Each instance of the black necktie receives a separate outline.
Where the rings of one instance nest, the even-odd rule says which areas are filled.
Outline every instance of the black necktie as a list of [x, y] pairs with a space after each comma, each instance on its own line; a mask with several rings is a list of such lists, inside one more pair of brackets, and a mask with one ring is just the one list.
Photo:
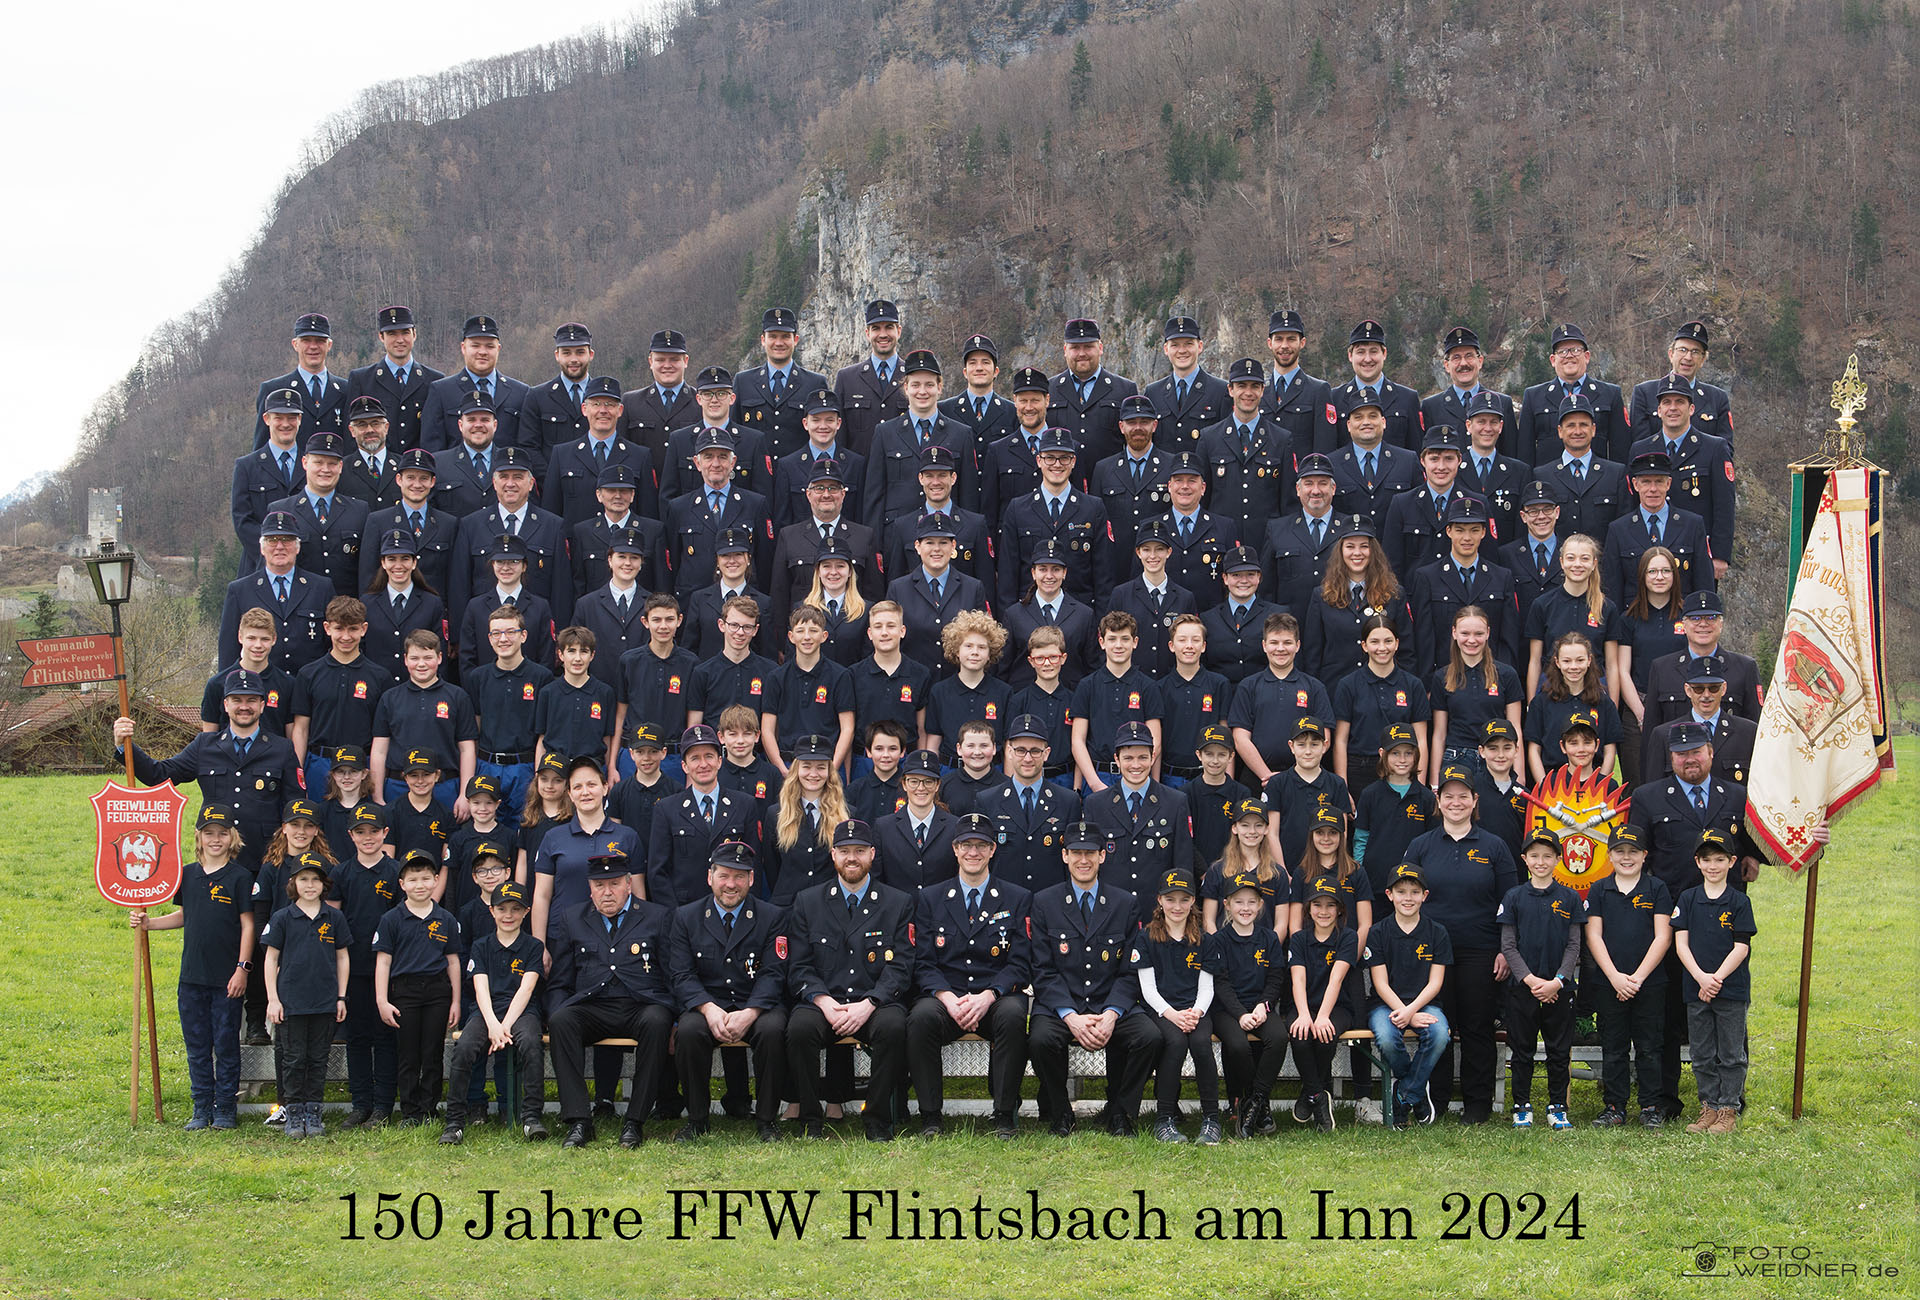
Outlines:
[[892, 372], [891, 362], [884, 362], [876, 368], [876, 373], [883, 384], [891, 382]]
[[413, 533], [417, 538], [423, 530], [423, 515], [421, 511], [413, 510], [409, 516]]
[[930, 437], [930, 422], [924, 418], [916, 421], [917, 438], [920, 444], [924, 445]]
[[1350, 599], [1353, 608], [1358, 609], [1364, 606], [1365, 587], [1363, 582], [1352, 582], [1350, 586]]
[[941, 605], [943, 599], [943, 582], [938, 578], [929, 577], [929, 587], [935, 606]]
[[1679, 463], [1680, 455], [1678, 441], [1669, 441], [1667, 444], [1667, 450], [1670, 461], [1676, 465]]
[[1584, 483], [1585, 470], [1583, 460], [1576, 459], [1570, 463], [1569, 468], [1574, 484], [1578, 486]]
[[578, 382], [574, 382], [569, 385], [569, 389], [572, 399], [573, 407], [578, 408], [582, 403], [582, 393], [581, 386]]
[[1181, 519], [1180, 527], [1181, 539], [1183, 546], [1191, 542], [1193, 533], [1193, 519], [1190, 515]]
[[1141, 796], [1136, 792], [1130, 792], [1127, 797], [1129, 813], [1136, 820], [1139, 815]]
[[1090, 893], [1081, 895], [1081, 909], [1085, 925], [1091, 926], [1093, 919], [1093, 906], [1094, 896]]
[[979, 892], [977, 888], [971, 888], [968, 892], [967, 910], [970, 919], [977, 915], [979, 907]]
[[320, 403], [322, 391], [319, 375], [309, 376], [308, 385], [309, 393], [316, 406]]
[[771, 378], [771, 393], [776, 403], [783, 402], [786, 388], [786, 376], [784, 371], [774, 371]]
[[1163, 610], [1164, 588], [1155, 588], [1150, 590], [1150, 595], [1156, 611]]
[[1145, 462], [1144, 458], [1136, 458], [1130, 457], [1129, 462], [1131, 469], [1132, 484], [1136, 492], [1142, 484]]
[[1026, 787], [1023, 792], [1024, 812], [1030, 820], [1034, 814], [1036, 806], [1036, 796], [1032, 787]]
[[1364, 454], [1363, 467], [1363, 474], [1367, 488], [1371, 491], [1375, 485], [1376, 465], [1375, 452], [1369, 451]]
[[289, 580], [284, 576], [277, 576], [274, 580], [277, 601], [283, 605], [289, 600]]
[[670, 389], [662, 387], [659, 391], [659, 398], [662, 409], [670, 411], [677, 401], [679, 389], [675, 387]]
[[927, 835], [928, 827], [925, 823], [916, 826], [915, 835], [916, 846], [921, 849], [925, 848], [927, 841]]
[[616, 598], [617, 614], [622, 622], [626, 621], [629, 614], [631, 601], [629, 596], [623, 594]]
[[408, 379], [409, 371], [410, 367], [402, 367], [394, 370], [394, 377], [399, 388], [404, 392]]
[[816, 806], [809, 802], [805, 808], [805, 812], [803, 820], [803, 838], [810, 843], [817, 839], [818, 825]]
[[724, 925], [727, 934], [730, 939], [734, 931], [735, 923], [735, 915], [731, 912], [727, 912], [723, 914], [724, 918]]
[[318, 523], [323, 527], [328, 523], [328, 499], [325, 497], [315, 498], [315, 511]]
[[1707, 807], [1703, 787], [1695, 786], [1692, 792], [1692, 800], [1696, 811], [1704, 817]]
[[616, 931], [617, 918], [613, 916], [608, 916], [604, 918], [607, 935], [611, 938]]
[[1542, 579], [1547, 575], [1549, 567], [1549, 559], [1547, 549], [1544, 543], [1537, 543], [1535, 548], [1536, 552], [1537, 573]]
[[839, 620], [841, 609], [840, 601], [835, 598], [829, 598], [827, 602], [827, 611], [830, 619]]
[[1037, 435], [1029, 434], [1026, 439], [1027, 445], [1029, 449], [1030, 456], [1037, 456]]
[[252, 742], [252, 737], [235, 737], [235, 745], [242, 763], [246, 762], [249, 756]]
[[606, 441], [594, 440], [594, 454], [599, 465], [604, 468], [608, 459], [608, 445]]
[[1323, 519], [1316, 518], [1309, 521], [1313, 534], [1316, 551], [1322, 545], [1325, 523]]
[[858, 898], [851, 894], [847, 894], [847, 900], [848, 910], [850, 917], [856, 913], [858, 905]]
[[1648, 536], [1651, 544], [1658, 545], [1661, 541], [1661, 532], [1658, 517], [1652, 514], [1647, 514], [1647, 521]]
[[976, 397], [974, 404], [975, 408], [976, 420], [980, 421], [984, 421], [985, 416], [988, 404], [988, 399], [984, 397]]
[[712, 795], [702, 795], [700, 802], [703, 818], [710, 826], [714, 819], [714, 803]]
[[392, 606], [396, 622], [403, 616], [407, 600], [406, 593], [396, 593], [392, 600]]
[[1054, 525], [1058, 525], [1061, 518], [1061, 500], [1057, 497], [1050, 500], [1050, 509], [1051, 519]]
[[279, 455], [280, 472], [284, 482], [290, 486], [293, 481], [293, 464], [291, 451], [282, 451]]
[[1490, 460], [1483, 457], [1477, 459], [1477, 473], [1480, 484], [1485, 487], [1490, 474]]
[[1241, 453], [1243, 458], [1250, 456], [1253, 433], [1251, 427], [1243, 424], [1239, 426]]
[[1042, 623], [1048, 625], [1053, 625], [1055, 622], [1055, 616], [1053, 606], [1049, 603], [1041, 603], [1040, 610]]
[[1184, 406], [1188, 390], [1188, 381], [1183, 379], [1176, 382], [1176, 408]]
[[507, 534], [517, 536], [519, 524], [519, 518], [517, 514], [508, 514], [505, 519], [505, 525]]
[[489, 459], [485, 452], [473, 454], [472, 459], [477, 476], [483, 479], [489, 475]]

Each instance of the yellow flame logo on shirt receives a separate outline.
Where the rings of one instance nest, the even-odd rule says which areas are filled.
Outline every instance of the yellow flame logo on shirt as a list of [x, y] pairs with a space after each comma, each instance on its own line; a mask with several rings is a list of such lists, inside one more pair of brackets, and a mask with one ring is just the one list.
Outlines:
[[427, 925], [427, 932], [429, 937], [438, 942], [445, 943], [445, 936], [442, 931], [441, 921], [435, 920], [430, 920]]
[[1732, 916], [1731, 911], [1724, 911], [1719, 914], [1718, 920], [1721, 928], [1731, 930], [1733, 929]]
[[1416, 946], [1414, 954], [1417, 960], [1427, 962], [1431, 962], [1433, 957], [1428, 944], [1423, 943]]
[[331, 942], [331, 923], [322, 921], [319, 925], [316, 932], [319, 939], [327, 942]]

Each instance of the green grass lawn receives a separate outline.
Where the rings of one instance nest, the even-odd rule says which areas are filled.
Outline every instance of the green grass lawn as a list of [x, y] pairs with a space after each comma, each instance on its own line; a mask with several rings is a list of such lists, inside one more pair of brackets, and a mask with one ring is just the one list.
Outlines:
[[[1844, 821], [1822, 875], [1806, 1119], [1788, 1120], [1803, 891], [1770, 871], [1754, 889], [1758, 922], [1749, 1118], [1732, 1139], [1586, 1127], [1598, 1107], [1595, 1084], [1575, 1082], [1573, 1135], [1440, 1125], [1407, 1133], [1346, 1127], [1326, 1138], [1283, 1121], [1277, 1137], [1207, 1149], [1115, 1141], [1085, 1130], [1068, 1144], [1034, 1135], [1010, 1145], [963, 1133], [935, 1142], [756, 1145], [735, 1125], [693, 1150], [655, 1142], [631, 1154], [604, 1140], [582, 1153], [524, 1144], [491, 1127], [449, 1152], [430, 1129], [351, 1134], [295, 1145], [251, 1121], [237, 1134], [181, 1132], [189, 1106], [172, 995], [179, 935], [154, 936], [168, 1124], [128, 1131], [126, 1071], [133, 943], [120, 915], [92, 891], [91, 776], [0, 783], [0, 947], [9, 976], [0, 997], [0, 1197], [10, 1220], [0, 1251], [0, 1295], [365, 1296], [431, 1295], [912, 1296], [1454, 1295], [1595, 1297], [1912, 1294], [1916, 1255], [1916, 1034], [1920, 957], [1910, 897], [1920, 878], [1920, 805], [1910, 774]], [[849, 1240], [849, 1190], [898, 1190], [901, 1206], [1025, 1207], [1030, 1190], [1052, 1209], [1132, 1210], [1139, 1196], [1166, 1213], [1168, 1240], [887, 1240], [884, 1205], [859, 1240]], [[484, 1188], [545, 1224], [544, 1191], [563, 1206], [638, 1210], [639, 1237], [620, 1241], [604, 1217], [599, 1240], [469, 1241], [463, 1226], [482, 1211]], [[724, 1241], [713, 1195], [681, 1240], [674, 1240], [674, 1191], [817, 1190], [804, 1238], [771, 1241], [757, 1201]], [[1700, 1243], [1797, 1250], [1825, 1277], [1681, 1278]], [[1415, 1238], [1365, 1241], [1316, 1238], [1316, 1189], [1338, 1207], [1406, 1208]], [[1214, 1208], [1280, 1208], [1286, 1240], [1198, 1241], [1195, 1215]], [[438, 1239], [375, 1239], [379, 1193], [431, 1226], [438, 1197]], [[1518, 1208], [1502, 1240], [1479, 1232], [1481, 1198], [1501, 1196]], [[1471, 1197], [1468, 1240], [1446, 1240], [1451, 1193]], [[1545, 1204], [1544, 1239], [1517, 1239], [1533, 1213], [1529, 1193]], [[1581, 1239], [1553, 1223], [1577, 1194]], [[347, 1240], [347, 1195], [357, 1196], [360, 1240]], [[1905, 741], [1900, 756], [1913, 774], [1920, 746]]]

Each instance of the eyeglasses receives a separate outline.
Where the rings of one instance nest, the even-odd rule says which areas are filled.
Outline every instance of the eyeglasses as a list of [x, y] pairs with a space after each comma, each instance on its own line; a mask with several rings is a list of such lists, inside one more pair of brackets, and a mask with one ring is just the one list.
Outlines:
[[1044, 747], [1030, 746], [1021, 746], [1012, 748], [1010, 752], [1018, 757], [1028, 758], [1043, 757], [1047, 751]]
[[757, 621], [752, 623], [744, 623], [727, 620], [722, 623], [724, 629], [728, 631], [745, 632], [749, 633], [757, 630], [759, 625]]
[[1053, 651], [1031, 651], [1028, 656], [1030, 662], [1037, 664], [1050, 664], [1063, 661], [1067, 657], [1063, 652]]

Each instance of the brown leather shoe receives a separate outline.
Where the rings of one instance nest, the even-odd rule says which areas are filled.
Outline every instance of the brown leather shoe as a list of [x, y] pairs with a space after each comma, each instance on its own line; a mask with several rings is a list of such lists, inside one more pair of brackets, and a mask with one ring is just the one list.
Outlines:
[[1721, 1134], [1732, 1133], [1737, 1129], [1739, 1121], [1739, 1110], [1734, 1107], [1725, 1107], [1720, 1109], [1714, 1122], [1707, 1132], [1714, 1134]]
[[1703, 1107], [1697, 1120], [1685, 1126], [1685, 1131], [1694, 1134], [1709, 1132], [1719, 1116], [1719, 1107]]

